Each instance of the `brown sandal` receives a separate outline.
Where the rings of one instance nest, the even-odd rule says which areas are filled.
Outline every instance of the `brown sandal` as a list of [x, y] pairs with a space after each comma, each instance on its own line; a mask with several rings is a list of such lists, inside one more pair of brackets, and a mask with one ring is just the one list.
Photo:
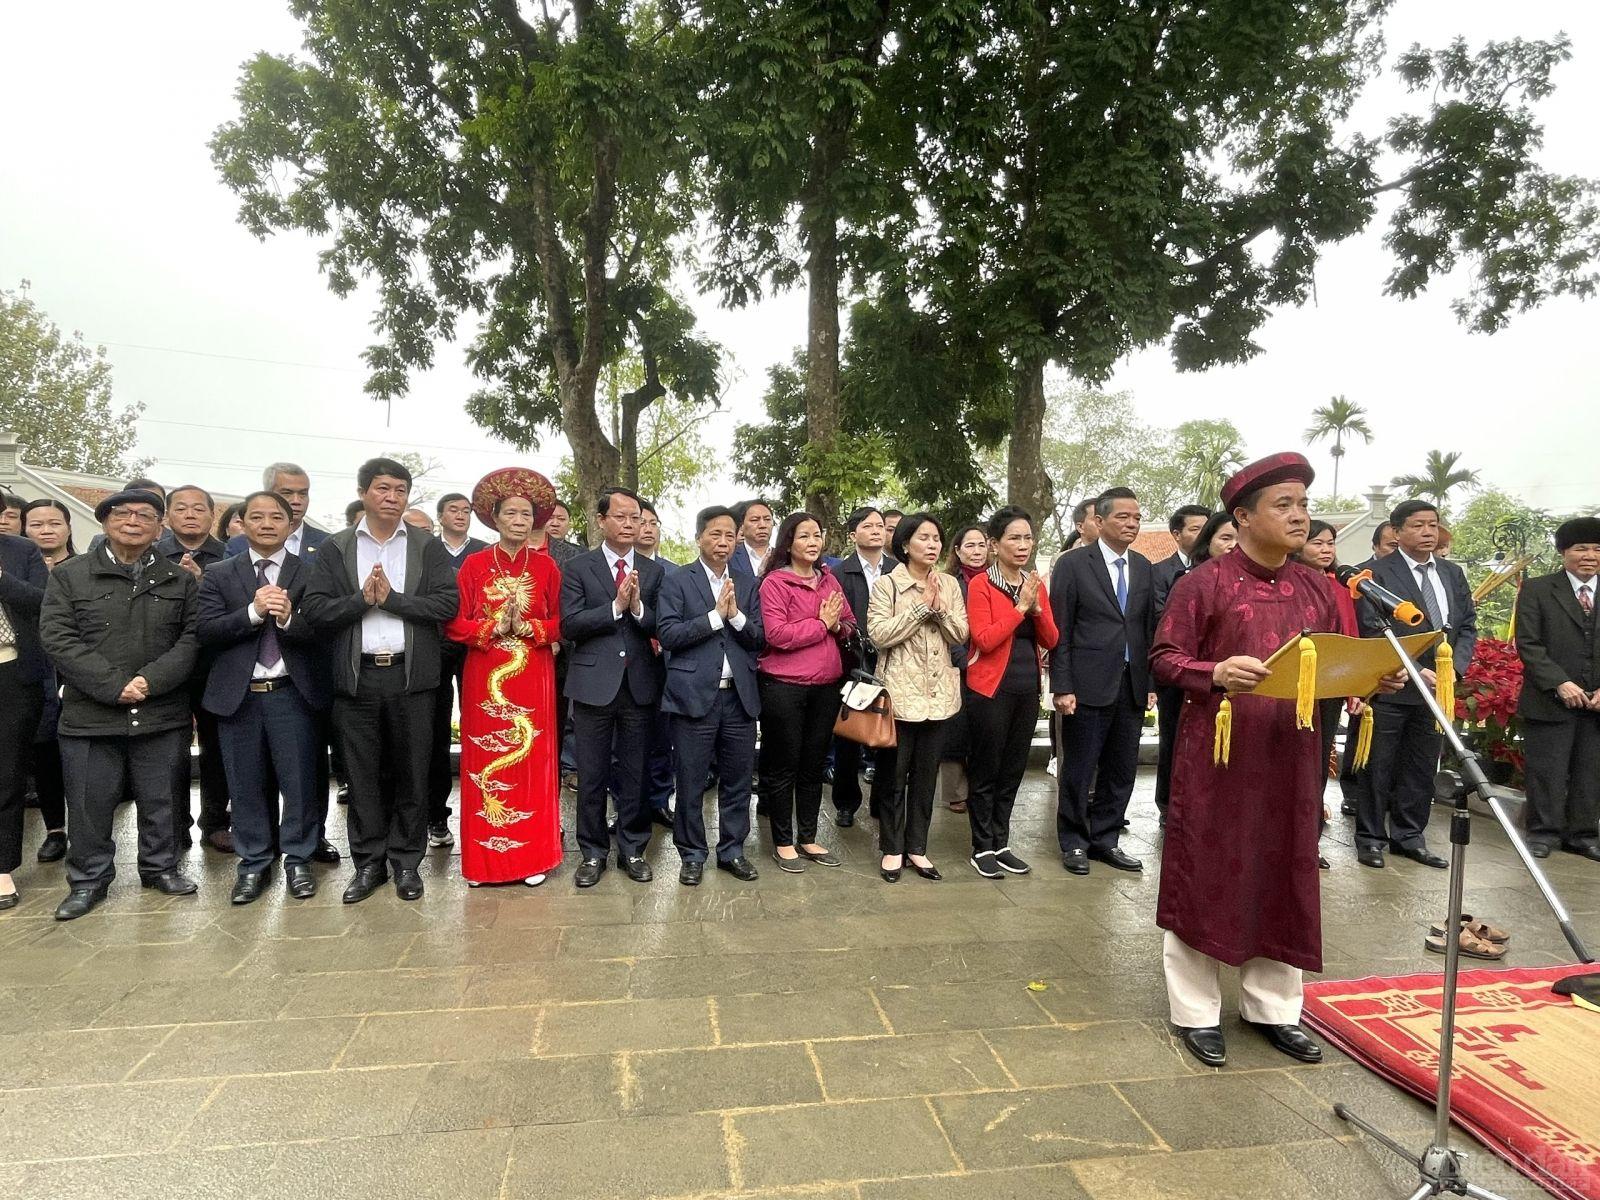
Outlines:
[[[1498, 945], [1504, 945], [1510, 941], [1510, 933], [1493, 926], [1486, 921], [1476, 919], [1470, 914], [1463, 914], [1461, 918], [1461, 929], [1469, 931], [1482, 940]], [[1433, 936], [1442, 938], [1444, 934], [1443, 925], [1435, 924], [1429, 930]]]
[[[1484, 960], [1495, 961], [1503, 958], [1507, 947], [1486, 941], [1464, 927], [1459, 934], [1459, 951], [1462, 956]], [[1446, 951], [1444, 936], [1440, 933], [1428, 936], [1424, 943], [1426, 950], [1443, 955]]]
[[948, 806], [949, 810], [956, 813], [965, 813], [967, 810], [967, 803], [963, 800], [949, 802]]

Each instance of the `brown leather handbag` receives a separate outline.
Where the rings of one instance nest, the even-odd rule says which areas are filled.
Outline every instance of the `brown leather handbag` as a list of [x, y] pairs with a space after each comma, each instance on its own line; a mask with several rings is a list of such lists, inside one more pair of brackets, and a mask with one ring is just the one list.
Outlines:
[[855, 671], [841, 689], [841, 704], [834, 728], [834, 734], [873, 749], [892, 748], [898, 745], [892, 698], [881, 681], [863, 671]]

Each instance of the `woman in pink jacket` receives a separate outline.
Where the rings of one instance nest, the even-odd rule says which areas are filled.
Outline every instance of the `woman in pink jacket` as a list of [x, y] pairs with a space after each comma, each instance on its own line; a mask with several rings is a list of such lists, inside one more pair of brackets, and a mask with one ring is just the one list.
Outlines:
[[771, 824], [775, 860], [784, 872], [801, 873], [806, 862], [838, 867], [840, 861], [816, 841], [825, 761], [839, 702], [839, 687], [844, 671], [839, 642], [854, 633], [854, 620], [838, 581], [821, 562], [824, 540], [819, 520], [807, 512], [791, 514], [780, 526], [761, 578], [760, 599], [766, 647], [757, 664], [761, 703], [760, 803]]

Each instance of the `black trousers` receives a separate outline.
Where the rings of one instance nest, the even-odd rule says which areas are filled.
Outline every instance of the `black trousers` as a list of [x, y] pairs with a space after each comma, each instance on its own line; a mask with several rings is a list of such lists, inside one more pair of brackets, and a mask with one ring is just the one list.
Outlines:
[[136, 806], [138, 835], [138, 868], [142, 876], [174, 870], [178, 859], [174, 812], [178, 804], [173, 789], [178, 773], [176, 764], [187, 760], [191, 731], [186, 727], [142, 736], [59, 737], [67, 794], [68, 824], [67, 880], [71, 888], [87, 888], [109, 883], [115, 877], [113, 826], [115, 810], [127, 787]]
[[441, 681], [435, 692], [431, 747], [428, 776], [428, 820], [430, 825], [446, 824], [452, 812], [449, 802], [455, 781], [451, 766], [451, 726], [458, 697], [461, 693], [464, 657], [451, 654], [448, 645], [441, 666]]
[[1010, 694], [999, 691], [992, 699], [967, 689], [962, 700], [971, 736], [967, 766], [967, 810], [974, 854], [1009, 848], [1011, 813], [1025, 772], [1040, 708], [1039, 694]]
[[1600, 714], [1574, 711], [1567, 719], [1553, 722], [1528, 720], [1524, 724], [1527, 800], [1523, 823], [1529, 843], [1573, 847], [1596, 844], [1600, 833]]
[[322, 817], [316, 794], [318, 741], [316, 715], [292, 685], [266, 693], [247, 692], [235, 714], [219, 718], [219, 734], [233, 802], [233, 829], [239, 875], [267, 870], [281, 852], [285, 865], [309, 864], [322, 832]]
[[644, 798], [645, 766], [649, 751], [651, 722], [656, 708], [635, 702], [624, 680], [611, 703], [597, 706], [573, 701], [574, 746], [577, 762], [577, 839], [583, 858], [606, 859], [612, 839], [606, 823], [608, 794], [614, 794], [616, 809], [615, 841], [619, 856], [642, 856], [649, 843], [651, 824]]
[[652, 714], [649, 736], [649, 745], [644, 772], [644, 793], [647, 809], [650, 813], [669, 810], [676, 783], [676, 757], [674, 749], [673, 717], [658, 710]]
[[704, 863], [709, 855], [704, 818], [704, 784], [713, 766], [717, 774], [718, 838], [716, 852], [718, 863], [744, 856], [744, 845], [751, 828], [751, 783], [756, 745], [757, 723], [745, 710], [735, 689], [718, 690], [716, 702], [706, 717], [694, 718], [674, 715], [671, 719], [673, 741], [676, 751], [678, 800], [674, 814], [673, 840], [683, 862]]
[[879, 816], [879, 847], [882, 855], [926, 855], [946, 722], [942, 720], [911, 722], [897, 720], [896, 785], [885, 800]]
[[41, 820], [46, 831], [61, 831], [65, 829], [65, 786], [62, 771], [60, 748], [54, 736], [46, 740], [35, 741], [28, 748], [28, 769], [33, 779]]
[[1131, 679], [1125, 668], [1116, 702], [1101, 707], [1079, 704], [1073, 716], [1060, 716], [1061, 760], [1059, 768], [1057, 828], [1059, 844], [1063, 852], [1074, 850], [1101, 851], [1115, 848], [1135, 781], [1143, 716], [1144, 697], [1134, 698]]
[[0, 664], [0, 874], [9, 874], [20, 867], [26, 785], [26, 765], [43, 709], [43, 690], [37, 682], [23, 682], [18, 662], [12, 661]]
[[1159, 688], [1157, 692], [1159, 746], [1154, 801], [1159, 813], [1165, 816], [1170, 794], [1170, 786], [1175, 740], [1185, 694], [1181, 688]]
[[426, 847], [428, 774], [436, 690], [406, 692], [404, 663], [398, 662], [386, 668], [362, 664], [356, 696], [336, 696], [333, 708], [334, 733], [347, 774], [349, 793], [347, 824], [351, 855], [356, 868], [387, 863], [399, 868], [416, 869]]
[[[203, 835], [230, 828], [228, 781], [223, 761], [216, 717], [201, 706], [206, 679], [203, 674], [190, 681], [188, 689], [191, 713], [194, 723], [194, 740], [199, 746], [198, 765], [200, 795], [199, 832]], [[177, 798], [175, 813], [175, 832], [181, 841], [196, 823], [191, 810], [191, 757], [185, 752], [175, 768], [174, 793]]]
[[861, 806], [862, 794], [859, 772], [863, 758], [873, 764], [875, 773], [870, 788], [869, 813], [874, 817], [880, 816], [885, 799], [891, 795], [895, 786], [897, 749], [892, 747], [875, 750], [844, 738], [833, 738], [834, 778], [831, 790], [832, 804], [837, 813], [855, 814]]
[[838, 682], [821, 684], [794, 684], [762, 674], [758, 677], [762, 709], [760, 761], [761, 805], [770, 822], [774, 846], [816, 843], [825, 761], [839, 704]]
[[1376, 715], [1367, 786], [1358, 801], [1356, 841], [1360, 849], [1383, 849], [1390, 845], [1406, 849], [1424, 848], [1433, 795], [1433, 779], [1438, 767], [1442, 740], [1430, 711], [1423, 704], [1375, 704]]

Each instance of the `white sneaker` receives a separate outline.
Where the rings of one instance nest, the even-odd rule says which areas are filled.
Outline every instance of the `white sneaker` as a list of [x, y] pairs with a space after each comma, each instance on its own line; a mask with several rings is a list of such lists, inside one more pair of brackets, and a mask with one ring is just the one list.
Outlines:
[[546, 879], [546, 875], [541, 873], [529, 876], [524, 879], [525, 886], [532, 887], [536, 887], [542, 884]]
[[1059, 773], [1058, 766], [1058, 760], [1054, 755], [1047, 761], [1047, 774], [1052, 777], [1057, 777]]

